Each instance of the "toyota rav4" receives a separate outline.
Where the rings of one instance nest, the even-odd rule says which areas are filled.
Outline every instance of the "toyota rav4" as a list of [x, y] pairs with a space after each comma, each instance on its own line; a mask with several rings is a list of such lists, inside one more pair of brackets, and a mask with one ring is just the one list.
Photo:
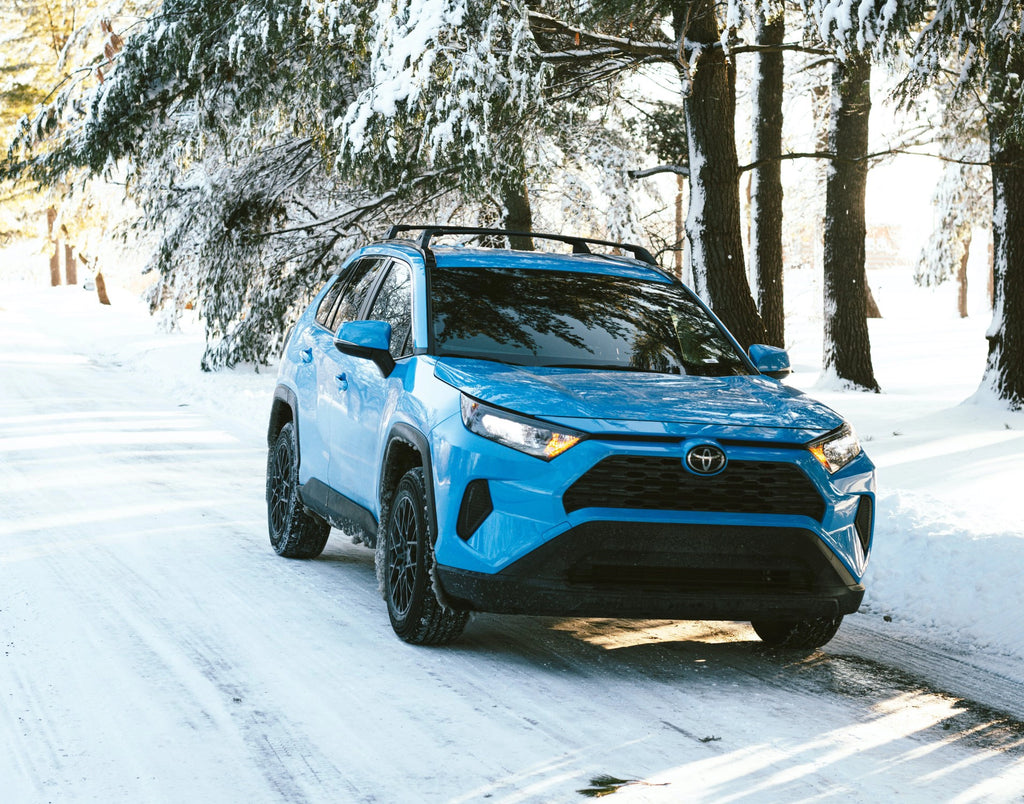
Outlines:
[[[790, 371], [782, 349], [753, 344], [745, 353], [712, 312], [641, 247], [577, 237], [463, 228], [400, 226], [342, 263], [298, 321], [285, 349], [270, 416], [267, 496], [270, 543], [282, 557], [311, 558], [322, 553], [332, 525], [374, 549], [379, 584], [396, 635], [413, 644], [441, 644], [458, 637], [472, 611], [588, 617], [749, 620], [762, 640], [774, 646], [814, 648], [832, 639], [844, 615], [858, 610], [873, 530], [874, 469], [850, 425], [832, 410], [779, 381]], [[536, 241], [557, 244], [551, 252], [495, 247]]]

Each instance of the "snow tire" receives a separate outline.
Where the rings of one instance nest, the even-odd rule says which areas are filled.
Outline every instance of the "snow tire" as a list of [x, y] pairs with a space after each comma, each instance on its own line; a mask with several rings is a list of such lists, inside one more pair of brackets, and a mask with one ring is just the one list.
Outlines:
[[822, 646], [831, 640], [837, 632], [843, 619], [842, 614], [832, 617], [823, 617], [794, 620], [754, 620], [751, 624], [756, 633], [767, 646], [775, 648], [790, 649], [814, 649]]
[[292, 422], [287, 422], [282, 428], [268, 456], [266, 496], [268, 509], [268, 526], [271, 545], [277, 554], [289, 558], [307, 559], [316, 557], [321, 554], [329, 538], [330, 528], [328, 523], [306, 510], [299, 497], [298, 468], [298, 448], [296, 432]]
[[389, 508], [383, 541], [384, 554], [383, 587], [391, 624], [396, 634], [404, 641], [418, 645], [441, 645], [450, 643], [463, 632], [469, 616], [469, 612], [452, 609], [441, 602], [433, 585], [434, 558], [430, 520], [427, 509], [423, 469], [417, 466], [405, 473], [399, 482]]

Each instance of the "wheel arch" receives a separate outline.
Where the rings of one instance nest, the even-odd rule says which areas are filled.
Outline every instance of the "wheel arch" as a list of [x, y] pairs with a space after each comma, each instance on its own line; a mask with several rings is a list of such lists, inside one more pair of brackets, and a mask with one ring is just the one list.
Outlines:
[[409, 470], [418, 466], [423, 468], [424, 475], [428, 518], [433, 540], [437, 540], [437, 525], [432, 468], [428, 438], [424, 434], [410, 425], [397, 422], [389, 433], [380, 472], [378, 491], [381, 527], [383, 527], [391, 501], [400, 480]]
[[272, 447], [284, 425], [290, 421], [295, 429], [297, 441], [299, 424], [296, 412], [298, 408], [297, 397], [292, 389], [283, 385], [279, 385], [275, 388], [267, 435], [267, 447]]

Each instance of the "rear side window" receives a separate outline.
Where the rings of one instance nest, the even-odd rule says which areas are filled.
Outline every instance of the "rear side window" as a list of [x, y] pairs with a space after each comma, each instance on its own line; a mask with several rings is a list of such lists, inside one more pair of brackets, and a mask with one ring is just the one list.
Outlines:
[[322, 300], [317, 309], [315, 318], [318, 323], [323, 326], [327, 326], [332, 312], [343, 285], [343, 281], [339, 279], [335, 281]]
[[412, 305], [412, 279], [410, 265], [396, 260], [381, 284], [368, 317], [371, 320], [387, 321], [392, 327], [391, 351], [396, 356], [402, 356], [411, 353]]
[[339, 278], [338, 282], [343, 288], [331, 314], [323, 325], [334, 333], [342, 323], [356, 319], [366, 297], [379, 275], [380, 271], [387, 261], [380, 257], [361, 259], [355, 263]]

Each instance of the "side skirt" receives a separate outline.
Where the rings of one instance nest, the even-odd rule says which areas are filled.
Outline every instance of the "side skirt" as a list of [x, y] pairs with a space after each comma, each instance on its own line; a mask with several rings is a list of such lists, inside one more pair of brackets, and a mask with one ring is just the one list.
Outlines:
[[312, 478], [300, 488], [300, 494], [303, 504], [319, 516], [329, 522], [333, 527], [348, 531], [354, 530], [368, 547], [375, 547], [378, 530], [378, 523], [372, 512], [331, 488], [318, 479]]

